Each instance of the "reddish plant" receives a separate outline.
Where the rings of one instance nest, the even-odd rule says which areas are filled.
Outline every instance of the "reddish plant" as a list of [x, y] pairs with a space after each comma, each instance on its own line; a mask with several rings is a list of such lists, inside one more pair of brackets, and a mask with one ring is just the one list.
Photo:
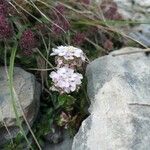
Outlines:
[[75, 45], [79, 46], [82, 45], [84, 42], [86, 37], [85, 33], [83, 33], [79, 32], [75, 34], [73, 38], [73, 43], [72, 41], [73, 45]]
[[65, 17], [65, 11], [66, 13], [65, 7], [61, 4], [57, 4], [59, 5], [55, 6], [55, 10], [53, 14], [52, 12], [52, 16], [54, 23], [52, 25], [52, 29], [51, 27], [54, 36], [59, 36], [63, 34], [64, 32], [69, 30], [70, 26], [69, 22], [68, 21]]
[[0, 39], [8, 39], [12, 37], [13, 35], [13, 28], [9, 21], [8, 20], [5, 16], [1, 14], [0, 17]]
[[60, 14], [64, 14], [65, 12], [65, 8], [62, 4], [58, 4], [57, 6], [56, 4], [55, 10], [56, 8], [56, 13], [59, 12]]
[[22, 34], [22, 35], [20, 39], [20, 46], [23, 51], [23, 54], [29, 56], [27, 55], [31, 55], [33, 53], [33, 49], [37, 47], [38, 47], [38, 42], [36, 37], [34, 33], [31, 29], [29, 29], [25, 30]]
[[53, 23], [56, 23], [52, 25], [52, 29], [53, 35], [59, 36], [64, 33], [64, 32], [69, 30], [70, 26], [69, 22], [63, 18], [61, 20], [57, 20]]
[[108, 50], [112, 50], [113, 48], [113, 44], [111, 40], [107, 39], [106, 40], [103, 44], [103, 47]]
[[107, 0], [107, 1], [104, 0], [101, 4], [100, 6], [103, 12], [104, 17], [111, 20], [117, 20], [122, 19], [121, 15], [117, 12], [118, 8], [117, 4], [111, 0]]
[[8, 7], [9, 5], [7, 1], [5, 0], [0, 0], [0, 15], [3, 15], [7, 16], [8, 14]]
[[61, 4], [57, 4], [54, 8], [53, 10], [50, 14], [52, 18], [54, 21], [57, 20], [62, 19], [64, 16], [66, 11], [65, 7]]

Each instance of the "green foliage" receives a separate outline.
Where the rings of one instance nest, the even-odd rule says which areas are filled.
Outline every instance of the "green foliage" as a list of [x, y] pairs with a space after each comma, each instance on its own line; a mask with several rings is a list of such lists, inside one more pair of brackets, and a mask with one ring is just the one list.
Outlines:
[[25, 148], [26, 146], [26, 142], [25, 144], [24, 139], [22, 133], [19, 132], [16, 137], [17, 138], [13, 139], [13, 143], [7, 143], [3, 146], [3, 150], [17, 150], [15, 149], [20, 150], [21, 150]]
[[63, 109], [67, 111], [71, 111], [73, 108], [73, 104], [75, 104], [75, 100], [76, 100], [73, 96], [65, 94], [64, 95], [60, 95], [58, 98], [58, 106], [56, 107], [62, 107]]

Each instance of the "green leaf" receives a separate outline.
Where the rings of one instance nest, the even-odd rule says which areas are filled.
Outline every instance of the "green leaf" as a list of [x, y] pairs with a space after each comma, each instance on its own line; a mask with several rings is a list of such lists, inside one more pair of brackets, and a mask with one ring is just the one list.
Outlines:
[[70, 95], [64, 94], [62, 96], [61, 94], [58, 98], [58, 106], [61, 107], [66, 108], [72, 106], [74, 104], [76, 99]]

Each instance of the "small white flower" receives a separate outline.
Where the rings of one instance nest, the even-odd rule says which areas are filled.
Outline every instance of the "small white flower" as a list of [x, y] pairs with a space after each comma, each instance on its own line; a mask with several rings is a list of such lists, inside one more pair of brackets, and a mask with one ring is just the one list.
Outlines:
[[72, 60], [76, 58], [80, 58], [84, 63], [85, 59], [85, 56], [82, 50], [78, 48], [71, 46], [59, 46], [56, 48], [51, 49], [53, 50], [53, 54], [52, 52], [51, 56], [55, 56], [53, 55], [57, 56], [62, 57], [66, 60]]
[[63, 67], [61, 68], [57, 68], [59, 69], [55, 72], [56, 71], [51, 72], [51, 74], [49, 75], [53, 82], [53, 87], [50, 89], [58, 91], [62, 93], [67, 93], [74, 92], [74, 91], [79, 89], [79, 85], [80, 86], [82, 82], [81, 81], [83, 78], [82, 74], [78, 73], [75, 73], [73, 69], [67, 67]]

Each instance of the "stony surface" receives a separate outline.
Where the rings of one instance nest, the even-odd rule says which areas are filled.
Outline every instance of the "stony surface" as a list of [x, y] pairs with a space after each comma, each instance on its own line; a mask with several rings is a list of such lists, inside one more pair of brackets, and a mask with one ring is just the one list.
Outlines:
[[[141, 42], [146, 46], [150, 46], [150, 0], [112, 0], [117, 3], [118, 7], [118, 11], [122, 16], [124, 20], [128, 20], [132, 22], [133, 23], [135, 23], [131, 25], [133, 26], [126, 25], [128, 24], [122, 25], [121, 26], [121, 27], [116, 26], [118, 27], [116, 28], [118, 31], [120, 27], [120, 31], [135, 39]], [[95, 0], [96, 2], [100, 3], [103, 1], [101, 0]], [[139, 24], [140, 22], [144, 24]], [[137, 24], [134, 22], [138, 22]]]
[[87, 67], [88, 89], [88, 93], [91, 100], [91, 105], [89, 111], [91, 115], [83, 122], [81, 127], [79, 131], [74, 138], [72, 150], [149, 150], [150, 146], [150, 81], [150, 56], [147, 56], [143, 53], [134, 53], [136, 54], [114, 56], [114, 54], [130, 51], [137, 51], [142, 49], [132, 48], [126, 48], [116, 51], [111, 54], [107, 56], [102, 57], [94, 61]]
[[148, 17], [149, 19], [150, 15], [149, 17], [150, 9], [150, 0], [142, 0], [144, 1], [138, 0], [112, 0], [117, 3], [119, 12], [123, 15], [125, 19], [137, 20], [141, 21], [139, 20], [143, 21], [147, 21], [146, 17]]
[[[25, 115], [27, 119], [31, 126], [35, 119], [39, 108], [39, 102], [41, 91], [40, 84], [36, 82], [35, 77], [31, 74], [27, 72], [20, 68], [16, 67], [15, 69], [14, 67], [14, 78], [13, 76], [15, 93], [16, 104], [18, 112], [18, 114], [22, 122], [23, 122], [23, 117], [22, 113], [24, 112]], [[16, 116], [13, 109], [12, 104], [10, 92], [9, 84], [6, 72], [4, 67], [1, 67], [0, 70], [0, 136], [0, 145], [6, 142], [11, 137], [15, 137], [17, 132], [18, 132], [18, 129], [16, 125]], [[9, 132], [9, 135], [7, 131], [5, 127], [6, 125], [10, 133]], [[22, 106], [22, 110], [21, 108]]]
[[44, 148], [43, 150], [71, 150], [73, 140], [69, 135], [68, 133], [65, 133], [63, 139], [63, 141], [58, 144], [51, 144], [47, 143]]
[[144, 45], [149, 46], [150, 46], [150, 24], [142, 24], [138, 26], [136, 26], [131, 30], [133, 31], [129, 33], [130, 29], [128, 32], [131, 37], [143, 43]]
[[134, 22], [141, 22], [144, 24], [133, 24], [134, 26], [128, 28], [128, 30], [126, 29], [122, 31], [127, 34], [133, 38], [143, 43], [144, 45], [149, 46], [150, 46], [150, 12], [150, 0], [117, 0], [113, 0], [117, 3], [118, 7], [118, 10], [122, 15], [124, 19], [133, 21]]

